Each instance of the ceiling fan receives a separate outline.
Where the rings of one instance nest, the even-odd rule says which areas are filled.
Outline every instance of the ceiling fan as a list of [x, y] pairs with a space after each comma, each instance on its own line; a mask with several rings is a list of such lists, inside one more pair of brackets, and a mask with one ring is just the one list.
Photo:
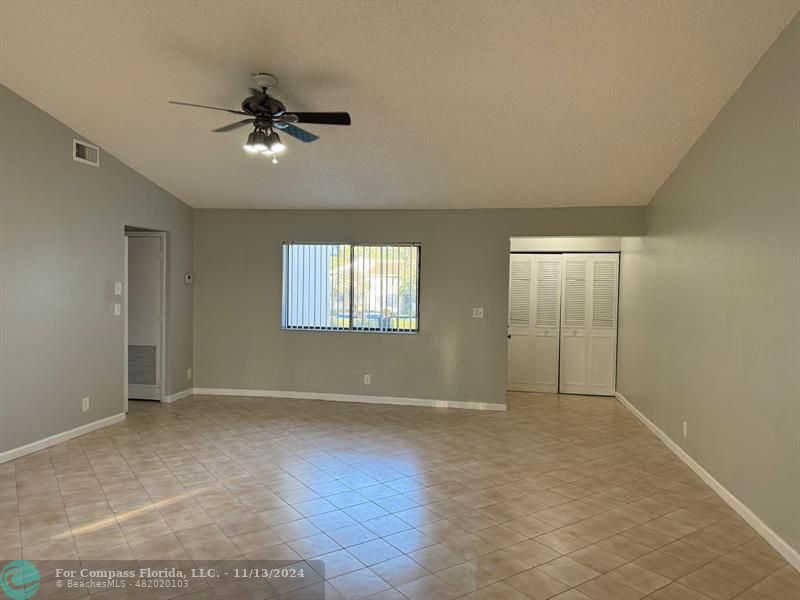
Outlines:
[[243, 115], [248, 118], [211, 130], [215, 132], [227, 132], [253, 124], [253, 129], [243, 147], [249, 153], [261, 153], [272, 156], [272, 162], [277, 164], [277, 154], [286, 149], [277, 131], [281, 131], [303, 142], [312, 142], [320, 138], [300, 127], [295, 123], [333, 125], [351, 125], [351, 118], [348, 112], [287, 112], [285, 105], [267, 92], [276, 84], [277, 80], [272, 74], [259, 73], [253, 76], [253, 84], [250, 89], [251, 94], [241, 102], [241, 110], [230, 109], [170, 100], [171, 104], [222, 111], [237, 115]]

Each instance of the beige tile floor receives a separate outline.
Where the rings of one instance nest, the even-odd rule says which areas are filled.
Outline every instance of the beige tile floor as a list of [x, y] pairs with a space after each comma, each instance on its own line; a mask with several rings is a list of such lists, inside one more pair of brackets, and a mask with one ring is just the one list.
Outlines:
[[[352, 404], [297, 400], [192, 397], [173, 404], [132, 402], [128, 421], [0, 466], [0, 559], [184, 559], [198, 562], [231, 558], [249, 559], [324, 560], [327, 580], [318, 583], [326, 598], [518, 600], [621, 600], [647, 598], [654, 600], [788, 600], [800, 597], [800, 576], [721, 500], [618, 403], [610, 399], [510, 393], [508, 413]], [[195, 599], [293, 597], [291, 590], [242, 589], [196, 588], [186, 597]]]

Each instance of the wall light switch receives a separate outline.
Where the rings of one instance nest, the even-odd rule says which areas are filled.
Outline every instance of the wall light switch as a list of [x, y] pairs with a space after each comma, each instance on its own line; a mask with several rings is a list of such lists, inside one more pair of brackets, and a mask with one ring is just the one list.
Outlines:
[[191, 380], [192, 378], [192, 370], [190, 367], [188, 370], [187, 368], [186, 376], [187, 380]]
[[82, 400], [82, 411], [85, 412], [89, 410], [90, 408], [90, 397], [84, 397]]
[[475, 319], [482, 319], [484, 316], [484, 311], [483, 307], [473, 307], [472, 312], [472, 317]]
[[117, 296], [121, 296], [122, 294], [122, 283], [120, 282], [115, 282], [114, 285], [114, 295]]
[[116, 316], [120, 316], [121, 314], [121, 304], [119, 303], [115, 303], [114, 306], [114, 315]]

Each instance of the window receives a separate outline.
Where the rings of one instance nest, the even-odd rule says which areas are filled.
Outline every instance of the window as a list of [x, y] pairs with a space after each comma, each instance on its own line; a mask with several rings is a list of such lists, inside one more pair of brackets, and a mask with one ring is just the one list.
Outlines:
[[283, 247], [283, 284], [282, 325], [284, 329], [413, 333], [419, 331], [419, 276], [420, 246], [416, 244], [398, 244], [382, 245], [315, 243], [285, 243]]

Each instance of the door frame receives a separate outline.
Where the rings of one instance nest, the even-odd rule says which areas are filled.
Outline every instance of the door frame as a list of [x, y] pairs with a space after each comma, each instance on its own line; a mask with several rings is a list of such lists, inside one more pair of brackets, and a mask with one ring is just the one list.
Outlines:
[[129, 256], [129, 250], [128, 237], [156, 237], [160, 239], [160, 352], [158, 359], [158, 387], [160, 394], [158, 401], [165, 402], [166, 394], [166, 370], [167, 340], [166, 330], [167, 324], [167, 299], [166, 282], [167, 248], [166, 231], [126, 231], [124, 233], [124, 254], [125, 258], [123, 290], [124, 352], [124, 378], [123, 385], [124, 409], [127, 414], [129, 405], [128, 360], [128, 343], [129, 335], [128, 331], [129, 319], [128, 307], [129, 303], [129, 270], [128, 266]]

